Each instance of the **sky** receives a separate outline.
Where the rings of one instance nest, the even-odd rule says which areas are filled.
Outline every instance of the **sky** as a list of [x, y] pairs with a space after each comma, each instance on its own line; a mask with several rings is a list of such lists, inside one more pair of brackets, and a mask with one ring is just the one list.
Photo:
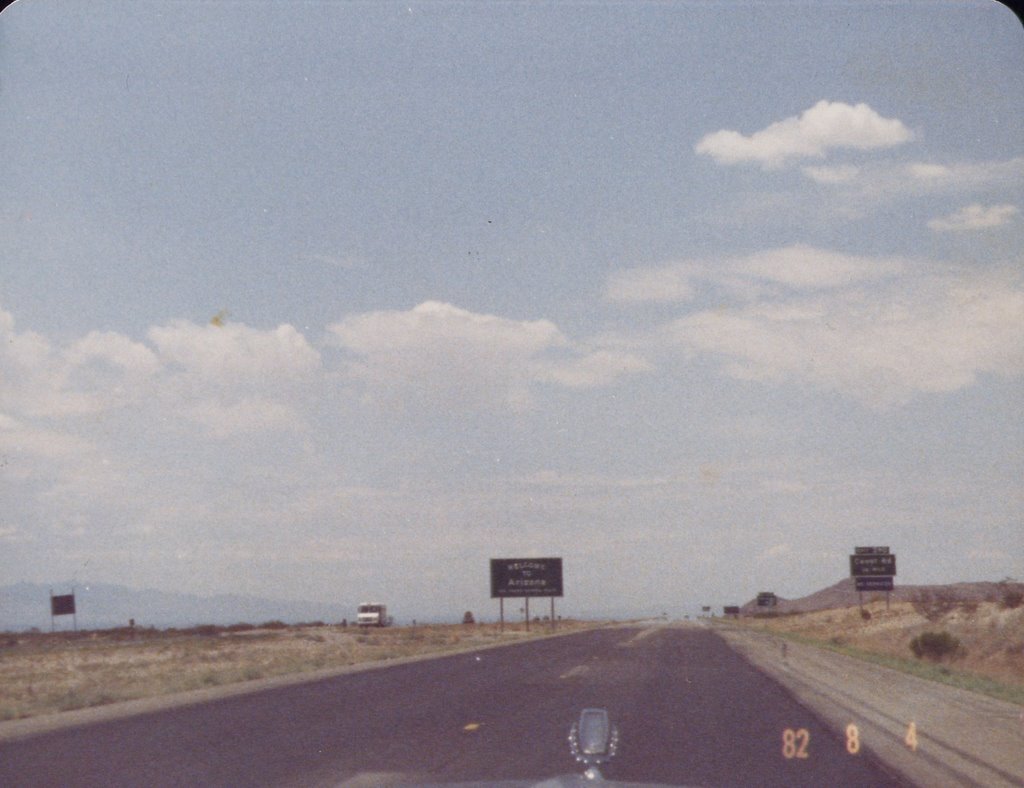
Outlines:
[[397, 619], [498, 614], [489, 594], [489, 558], [562, 556], [565, 588], [558, 615], [676, 615], [748, 601], [761, 590], [798, 598], [845, 578], [854, 545], [888, 545], [897, 556], [897, 585], [1024, 577], [1024, 29], [997, 2], [779, 3], [67, 2], [20, 0], [0, 17], [0, 584], [98, 582], [201, 594], [236, 593], [338, 604], [339, 618], [365, 599], [386, 602]]

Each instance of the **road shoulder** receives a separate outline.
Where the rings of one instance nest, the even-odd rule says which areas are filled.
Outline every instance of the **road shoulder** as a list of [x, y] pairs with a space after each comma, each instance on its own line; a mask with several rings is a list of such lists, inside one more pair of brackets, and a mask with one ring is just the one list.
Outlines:
[[830, 651], [740, 627], [720, 625], [714, 629], [746, 659], [780, 683], [801, 702], [843, 733], [851, 723], [857, 727], [856, 740], [907, 780], [918, 785], [1020, 786], [1024, 781], [1024, 710], [1020, 706], [933, 682]]

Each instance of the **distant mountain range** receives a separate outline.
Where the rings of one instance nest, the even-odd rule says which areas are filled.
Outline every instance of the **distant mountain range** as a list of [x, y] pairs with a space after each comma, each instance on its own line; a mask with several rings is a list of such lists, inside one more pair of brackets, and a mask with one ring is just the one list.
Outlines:
[[[291, 623], [318, 621], [335, 624], [345, 618], [354, 619], [355, 613], [352, 605], [333, 605], [228, 594], [207, 597], [114, 585], [78, 582], [74, 585], [76, 616], [59, 616], [55, 620], [57, 630], [71, 629], [76, 618], [78, 629], [97, 629], [128, 626], [130, 618], [140, 627], [186, 627], [204, 624], [260, 623], [275, 620]], [[50, 585], [22, 582], [0, 588], [0, 631], [21, 631], [33, 628], [50, 630]], [[52, 585], [54, 595], [69, 594], [73, 588], [71, 582]]]

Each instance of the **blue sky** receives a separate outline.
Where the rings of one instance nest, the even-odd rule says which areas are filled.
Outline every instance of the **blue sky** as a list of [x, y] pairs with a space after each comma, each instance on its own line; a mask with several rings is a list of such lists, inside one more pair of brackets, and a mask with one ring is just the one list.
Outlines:
[[691, 612], [701, 604], [739, 604], [763, 589], [798, 597], [842, 578], [853, 545], [889, 544], [899, 557], [899, 583], [947, 582], [1024, 576], [1024, 384], [1024, 193], [1024, 34], [1014, 15], [995, 2], [850, 4], [61, 3], [23, 0], [0, 15], [0, 579], [51, 582], [74, 579], [208, 593], [234, 592], [337, 602], [344, 611], [366, 597], [390, 602], [400, 618], [497, 609], [487, 592], [488, 558], [559, 555], [565, 559], [566, 611]]

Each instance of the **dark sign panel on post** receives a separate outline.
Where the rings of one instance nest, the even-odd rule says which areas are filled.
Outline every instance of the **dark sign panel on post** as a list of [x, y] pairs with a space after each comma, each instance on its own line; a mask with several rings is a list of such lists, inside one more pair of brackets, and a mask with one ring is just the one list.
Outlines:
[[74, 594], [51, 596], [51, 616], [66, 615], [74, 615], [76, 611]]
[[850, 556], [850, 573], [853, 577], [876, 576], [896, 576], [896, 556], [889, 554], [855, 554]]
[[491, 598], [520, 597], [563, 597], [562, 576], [562, 558], [521, 558], [519, 559], [490, 559]]
[[855, 578], [856, 591], [892, 591], [894, 587], [892, 576], [861, 576]]
[[777, 605], [777, 596], [772, 592], [760, 592], [757, 596], [756, 602], [759, 607], [772, 607]]
[[740, 616], [740, 606], [723, 606], [724, 615], [729, 616]]
[[860, 555], [888, 555], [890, 552], [889, 546], [860, 546], [855, 548], [855, 554]]

